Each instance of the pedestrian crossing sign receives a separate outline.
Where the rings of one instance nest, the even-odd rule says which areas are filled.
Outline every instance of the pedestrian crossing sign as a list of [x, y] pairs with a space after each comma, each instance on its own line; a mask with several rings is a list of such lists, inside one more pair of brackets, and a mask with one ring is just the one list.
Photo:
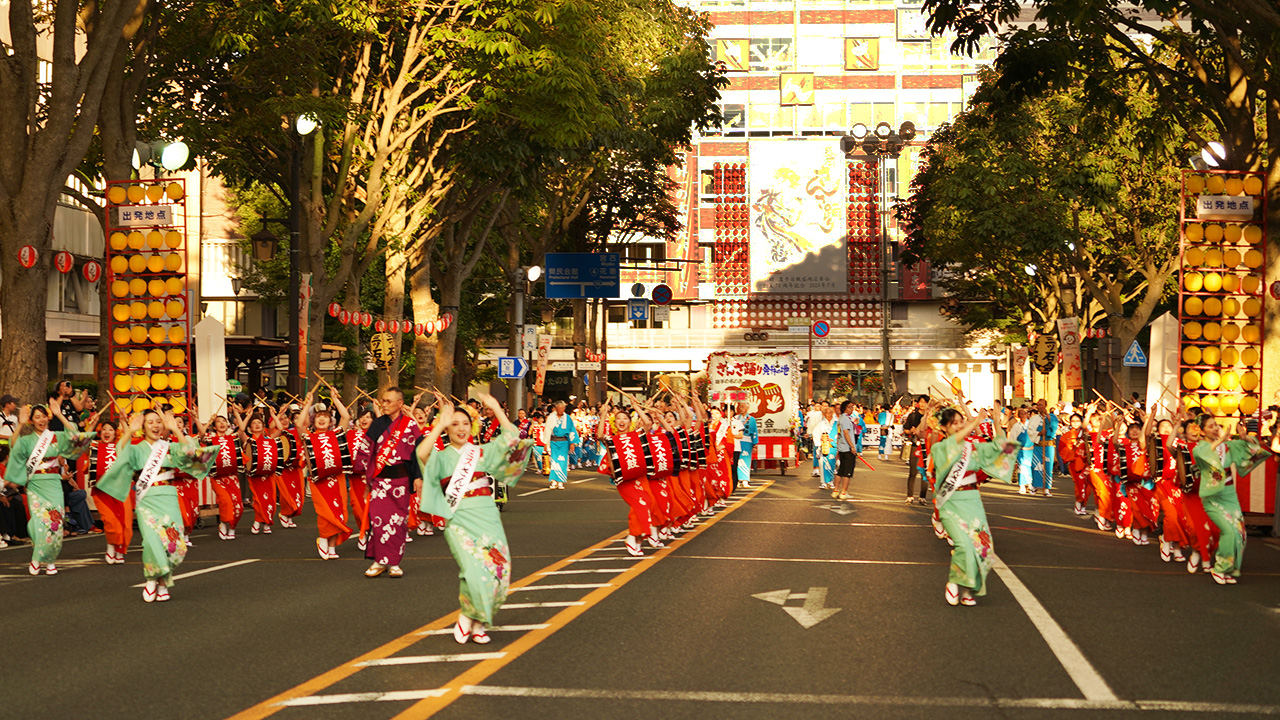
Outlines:
[[1139, 345], [1137, 340], [1134, 340], [1123, 358], [1123, 365], [1126, 367], [1147, 367], [1148, 363], [1147, 357]]

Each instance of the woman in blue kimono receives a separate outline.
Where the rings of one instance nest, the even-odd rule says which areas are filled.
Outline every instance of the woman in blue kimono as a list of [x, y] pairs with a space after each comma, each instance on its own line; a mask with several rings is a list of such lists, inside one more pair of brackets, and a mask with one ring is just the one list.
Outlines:
[[565, 411], [566, 402], [557, 401], [552, 412], [546, 418], [544, 429], [551, 461], [550, 489], [565, 489], [571, 453], [579, 444], [579, 437], [573, 420]]

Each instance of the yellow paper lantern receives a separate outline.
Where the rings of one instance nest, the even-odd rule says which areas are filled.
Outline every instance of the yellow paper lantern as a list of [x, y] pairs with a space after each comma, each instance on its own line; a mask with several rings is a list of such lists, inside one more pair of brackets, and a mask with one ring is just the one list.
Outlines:
[[1250, 392], [1254, 391], [1258, 387], [1259, 381], [1259, 377], [1255, 372], [1249, 371], [1245, 371], [1240, 376], [1240, 387], [1244, 390]]
[[1221, 326], [1215, 322], [1209, 322], [1204, 324], [1203, 329], [1203, 334], [1205, 339], [1211, 341], [1216, 341], [1220, 339], [1221, 335]]
[[1204, 265], [1207, 267], [1212, 267], [1217, 268], [1223, 266], [1223, 252], [1217, 248], [1210, 248], [1205, 253]]
[[1203, 290], [1209, 292], [1219, 292], [1222, 288], [1222, 278], [1220, 274], [1216, 272], [1211, 272], [1204, 275], [1203, 280]]
[[117, 251], [123, 251], [128, 245], [128, 238], [126, 234], [121, 232], [115, 232], [110, 235], [109, 243], [112, 250]]
[[172, 277], [165, 280], [166, 292], [170, 295], [179, 295], [183, 293], [185, 289], [185, 283], [182, 278]]
[[1192, 272], [1184, 274], [1184, 286], [1187, 291], [1192, 292], [1200, 292], [1203, 287], [1203, 276], [1199, 273]]
[[1241, 281], [1241, 292], [1247, 295], [1257, 295], [1261, 286], [1261, 282], [1260, 278], [1254, 275], [1244, 275]]
[[1200, 406], [1199, 405], [1199, 399], [1194, 395], [1184, 395], [1182, 399], [1184, 406], [1188, 409]]
[[177, 182], [171, 182], [166, 189], [166, 194], [169, 199], [176, 201], [182, 199], [185, 193], [184, 189], [181, 183]]
[[146, 397], [135, 397], [132, 402], [133, 412], [138, 413], [143, 412], [151, 408], [151, 403]]
[[145, 197], [145, 191], [143, 187], [139, 185], [130, 185], [127, 189], [127, 198], [130, 203], [140, 203]]
[[1204, 232], [1203, 227], [1199, 224], [1188, 224], [1185, 228], [1184, 232], [1186, 239], [1190, 242], [1198, 242], [1202, 240], [1204, 236]]
[[1248, 225], [1243, 228], [1242, 234], [1245, 241], [1252, 245], [1256, 245], [1260, 243], [1263, 237], [1262, 228], [1257, 225]]
[[166, 285], [164, 279], [154, 278], [148, 282], [148, 292], [153, 297], [159, 297], [165, 295]]
[[164, 258], [158, 254], [153, 254], [147, 258], [147, 270], [152, 273], [158, 273], [164, 271]]
[[165, 239], [164, 243], [166, 247], [172, 250], [181, 247], [182, 243], [182, 234], [177, 231], [168, 231], [165, 235]]
[[153, 300], [147, 305], [146, 312], [147, 316], [154, 320], [159, 320], [164, 317], [165, 311], [165, 307], [164, 303], [158, 300]]
[[1251, 396], [1245, 396], [1240, 399], [1239, 409], [1241, 413], [1246, 416], [1253, 415], [1258, 409], [1259, 405], [1258, 398]]
[[112, 338], [115, 344], [120, 345], [126, 344], [130, 342], [131, 337], [130, 328], [123, 326], [116, 326], [112, 332]]
[[107, 199], [112, 204], [122, 204], [128, 199], [128, 195], [126, 187], [119, 185], [112, 185], [107, 192]]
[[131, 352], [126, 350], [114, 353], [112, 360], [114, 366], [119, 369], [127, 369], [131, 363]]
[[1229, 249], [1223, 253], [1223, 265], [1229, 268], [1236, 268], [1242, 263], [1242, 255], [1237, 249]]
[[1260, 339], [1260, 329], [1258, 325], [1248, 324], [1242, 328], [1242, 334], [1241, 336], [1244, 342], [1252, 344], [1258, 343]]
[[1221, 315], [1223, 308], [1222, 301], [1216, 297], [1210, 297], [1203, 300], [1203, 307], [1204, 313], [1207, 315], [1216, 317]]
[[1244, 182], [1242, 178], [1238, 177], [1230, 177], [1225, 182], [1225, 193], [1229, 195], [1239, 195], [1243, 193], [1244, 189]]
[[145, 239], [141, 231], [133, 231], [129, 233], [127, 244], [130, 249], [137, 250], [142, 250], [145, 244]]
[[170, 272], [176, 272], [180, 270], [182, 266], [182, 257], [177, 253], [168, 253], [164, 258], [164, 270]]
[[1219, 175], [1213, 175], [1208, 178], [1206, 182], [1206, 190], [1207, 194], [1216, 195], [1223, 194], [1225, 190], [1225, 179]]
[[1201, 362], [1202, 354], [1199, 346], [1191, 345], [1186, 345], [1182, 352], [1182, 359], [1185, 365], [1199, 365]]
[[1262, 310], [1262, 303], [1257, 297], [1249, 297], [1244, 302], [1242, 307], [1245, 314], [1250, 317], [1260, 317]]
[[1233, 323], [1224, 323], [1222, 329], [1222, 339], [1228, 342], [1235, 342], [1240, 336], [1240, 327]]
[[1242, 364], [1247, 367], [1254, 367], [1258, 365], [1260, 359], [1259, 352], [1256, 347], [1247, 347], [1241, 351], [1240, 359]]
[[1254, 175], [1246, 177], [1243, 181], [1243, 192], [1248, 195], [1255, 196], [1261, 195], [1263, 191], [1263, 181], [1261, 177]]
[[158, 368], [164, 365], [166, 360], [166, 351], [160, 348], [153, 348], [148, 354], [148, 361], [153, 368]]
[[145, 256], [139, 255], [133, 255], [128, 258], [128, 266], [130, 271], [134, 273], [140, 273], [146, 271], [146, 260]]
[[157, 373], [152, 375], [151, 382], [154, 389], [158, 391], [163, 391], [168, 389], [168, 375], [165, 373]]
[[139, 373], [141, 374], [136, 374], [131, 377], [133, 392], [148, 392], [151, 388], [150, 377], [145, 373]]
[[1233, 391], [1239, 388], [1239, 376], [1234, 370], [1228, 370], [1221, 373], [1221, 381], [1223, 389]]
[[142, 349], [134, 349], [129, 351], [130, 353], [130, 366], [139, 368], [143, 367], [147, 364], [149, 355], [147, 351]]
[[1204, 388], [1208, 390], [1217, 390], [1220, 386], [1221, 379], [1219, 373], [1214, 370], [1207, 370], [1201, 374], [1201, 383]]
[[1184, 267], [1201, 267], [1204, 263], [1205, 257], [1205, 253], [1200, 247], [1189, 247], [1184, 254]]
[[147, 288], [147, 282], [141, 278], [133, 278], [128, 283], [128, 289], [131, 295], [140, 296], [145, 295]]
[[1197, 175], [1187, 175], [1185, 182], [1186, 193], [1189, 195], [1198, 195], [1203, 193], [1205, 186], [1205, 180], [1203, 176]]
[[1185, 388], [1192, 390], [1198, 390], [1201, 386], [1201, 374], [1195, 370], [1188, 370], [1183, 374], [1182, 381]]
[[1204, 302], [1200, 297], [1194, 296], [1190, 296], [1185, 298], [1183, 305], [1184, 314], [1195, 315], [1199, 315], [1203, 314], [1204, 308]]
[[175, 366], [184, 366], [186, 358], [185, 351], [180, 348], [170, 348], [167, 353], [167, 359], [170, 365]]
[[165, 312], [171, 319], [179, 319], [185, 314], [185, 303], [179, 300], [169, 300], [165, 307]]
[[169, 385], [174, 390], [180, 390], [184, 388], [186, 384], [186, 378], [185, 374], [177, 372], [169, 373]]
[[1219, 409], [1223, 415], [1231, 415], [1235, 413], [1239, 407], [1241, 398], [1235, 394], [1225, 394], [1220, 397], [1219, 402]]
[[146, 326], [142, 325], [131, 325], [128, 329], [130, 339], [135, 343], [142, 343], [146, 342], [148, 338], [148, 334]]
[[129, 294], [129, 283], [123, 280], [116, 280], [111, 283], [110, 288], [112, 296], [119, 298], [124, 297]]
[[1236, 224], [1229, 224], [1225, 226], [1224, 235], [1224, 239], [1230, 243], [1237, 243], [1241, 240], [1242, 234], [1242, 229], [1240, 225]]
[[159, 249], [164, 243], [164, 234], [158, 230], [151, 230], [146, 237], [146, 245], [152, 249]]
[[1232, 273], [1222, 275], [1222, 288], [1224, 292], [1233, 293], [1238, 292], [1240, 284], [1240, 277]]
[[1263, 261], [1263, 257], [1261, 252], [1255, 249], [1251, 249], [1246, 251], [1243, 258], [1244, 263], [1248, 268], [1255, 269], [1261, 266]]
[[1204, 229], [1204, 236], [1206, 240], [1211, 243], [1215, 243], [1220, 242], [1223, 236], [1223, 229], [1221, 225], [1215, 224], [1207, 224]]
[[182, 413], [186, 411], [186, 400], [184, 396], [180, 395], [175, 395], [168, 398], [174, 413]]
[[122, 322], [127, 321], [130, 317], [130, 304], [126, 303], [117, 303], [112, 308], [112, 314], [114, 319], [118, 322]]
[[149, 201], [154, 203], [159, 201], [164, 195], [164, 186], [157, 184], [151, 184], [146, 187], [146, 196]]
[[[126, 374], [116, 374], [113, 378], [112, 382], [113, 386], [117, 392], [128, 392], [131, 387], [131, 382], [130, 377]], [[123, 401], [128, 402], [127, 398]]]
[[157, 344], [164, 343], [167, 338], [167, 334], [165, 328], [159, 325], [155, 325], [150, 328], [148, 332], [148, 336], [151, 343]]
[[1219, 398], [1215, 395], [1207, 394], [1201, 397], [1201, 407], [1207, 412], [1211, 414], [1217, 414], [1219, 407]]
[[1221, 349], [1221, 364], [1225, 366], [1235, 366], [1239, 361], [1239, 352], [1235, 347], [1228, 346]]
[[1220, 350], [1215, 346], [1208, 346], [1201, 349], [1202, 364], [1209, 365], [1217, 365], [1220, 359]]
[[1222, 310], [1222, 314], [1227, 317], [1235, 317], [1239, 315], [1241, 308], [1240, 301], [1236, 298], [1232, 297], [1228, 297], [1221, 302]]
[[121, 255], [116, 255], [111, 258], [109, 265], [109, 267], [112, 273], [118, 275], [127, 272], [128, 268], [128, 258]]
[[130, 318], [134, 320], [142, 320], [146, 318], [147, 314], [147, 304], [140, 301], [135, 301], [130, 304], [129, 308]]
[[169, 329], [168, 333], [169, 341], [173, 343], [181, 343], [185, 341], [185, 330], [180, 326], [175, 325]]
[[1194, 321], [1190, 321], [1183, 326], [1183, 330], [1185, 337], [1191, 340], [1195, 340], [1201, 337], [1203, 328], [1199, 322]]

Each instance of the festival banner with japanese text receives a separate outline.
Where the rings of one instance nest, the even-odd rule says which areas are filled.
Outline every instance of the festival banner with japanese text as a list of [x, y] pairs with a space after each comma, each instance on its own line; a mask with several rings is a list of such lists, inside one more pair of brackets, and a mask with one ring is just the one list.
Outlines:
[[792, 424], [797, 418], [801, 373], [799, 359], [794, 352], [768, 353], [736, 353], [718, 352], [710, 355], [707, 362], [707, 377], [709, 381], [709, 397], [713, 404], [729, 403], [734, 406], [739, 399], [748, 403], [748, 413], [757, 419], [758, 429], [762, 442], [769, 437], [791, 439]]
[[1083, 390], [1082, 364], [1080, 346], [1079, 318], [1060, 318], [1057, 322], [1059, 331], [1062, 360], [1061, 364], [1063, 389], [1068, 390]]
[[1025, 398], [1028, 397], [1026, 384], [1026, 369], [1029, 359], [1029, 350], [1025, 347], [1019, 347], [1012, 350], [1012, 361], [1013, 365], [1012, 372], [1014, 392], [1015, 397]]
[[750, 288], [752, 293], [846, 293], [848, 289], [848, 259], [845, 213], [847, 194], [845, 159], [837, 138], [807, 140], [758, 140], [750, 143]]

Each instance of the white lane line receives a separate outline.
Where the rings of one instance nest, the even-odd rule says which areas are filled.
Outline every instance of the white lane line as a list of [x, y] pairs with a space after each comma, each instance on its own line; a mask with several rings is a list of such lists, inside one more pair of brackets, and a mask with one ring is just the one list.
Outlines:
[[579, 484], [583, 483], [588, 482], [593, 479], [589, 477], [584, 479], [574, 481], [570, 481], [570, 484]]
[[993, 554], [992, 567], [1022, 607], [1059, 661], [1087, 700], [1094, 701], [1116, 701], [1118, 698], [1103, 678], [1089, 662], [1080, 650], [1034, 595], [999, 557]]
[[582, 583], [578, 584], [569, 584], [547, 585], [540, 586], [532, 585], [509, 589], [510, 593], [540, 590], [581, 589], [593, 589], [607, 587], [611, 587], [612, 583]]
[[[187, 578], [237, 566], [258, 562], [260, 559], [247, 559], [234, 562], [202, 569], [180, 574], [173, 576], [174, 580]], [[141, 588], [145, 586], [145, 583], [132, 586], [135, 588]]]
[[434, 697], [439, 697], [450, 692], [446, 687], [428, 690], [333, 694], [301, 697], [278, 703], [277, 706], [309, 706], [361, 702], [392, 701], [414, 701]]
[[756, 520], [725, 520], [724, 523], [749, 524], [784, 525], [813, 526], [859, 527], [892, 528], [906, 528], [929, 529], [929, 525], [918, 523], [897, 523], [825, 522], [779, 521]]
[[544, 492], [548, 491], [551, 488], [542, 488], [534, 490], [525, 492], [517, 495], [519, 497], [523, 497]]
[[604, 556], [581, 558], [570, 559], [569, 562], [600, 562], [605, 561], [628, 560], [634, 561], [645, 559], [641, 556], [619, 555], [621, 556]]
[[494, 659], [505, 657], [506, 652], [482, 652], [480, 653], [465, 653], [415, 656], [398, 656], [385, 658], [357, 663], [362, 667], [385, 666], [436, 663], [467, 662]]
[[626, 572], [628, 568], [609, 568], [605, 569], [597, 568], [587, 568], [589, 569], [571, 570], [565, 570], [541, 572], [537, 574], [542, 576], [580, 574], [607, 573], [619, 573]]
[[[507, 625], [493, 626], [486, 628], [487, 632], [521, 632], [544, 629], [550, 626], [547, 624], [527, 624], [525, 625]], [[453, 628], [445, 628], [425, 631], [417, 633], [418, 636], [426, 636], [449, 635], [453, 634]]]
[[876, 706], [1087, 710], [1118, 710], [1166, 713], [1173, 712], [1210, 714], [1280, 715], [1280, 705], [1259, 705], [1201, 702], [1146, 700], [1092, 700], [1076, 698], [1024, 698], [934, 697], [699, 691], [584, 689], [465, 685], [460, 690], [460, 694], [481, 696], [568, 699], [587, 699], [762, 704], [799, 704], [845, 706]]
[[585, 605], [585, 601], [553, 601], [549, 602], [513, 603], [505, 603], [501, 606], [503, 610], [536, 608], [559, 607], [568, 607]]
[[748, 561], [812, 563], [822, 563], [864, 565], [919, 566], [936, 566], [949, 564], [938, 562], [882, 560], [867, 560], [828, 558], [781, 558], [759, 557], [682, 555], [668, 556], [675, 558], [706, 560]]

